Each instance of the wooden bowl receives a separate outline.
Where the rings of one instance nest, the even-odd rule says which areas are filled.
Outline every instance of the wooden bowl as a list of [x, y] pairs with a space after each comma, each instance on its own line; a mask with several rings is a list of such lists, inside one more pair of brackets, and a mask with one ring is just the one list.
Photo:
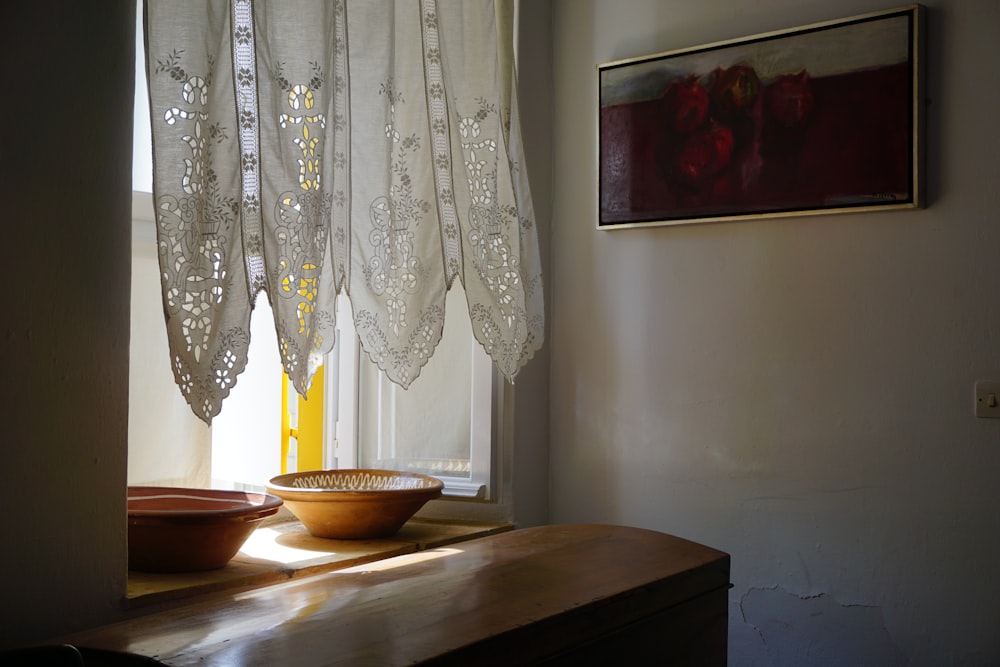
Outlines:
[[345, 469], [308, 471], [286, 474], [272, 478], [267, 486], [268, 492], [281, 498], [287, 507], [303, 524], [313, 536], [337, 539], [361, 539], [393, 536], [427, 501], [441, 496], [444, 484], [436, 478], [421, 474], [372, 469]]
[[187, 572], [223, 568], [234, 556], [263, 518], [276, 514], [283, 500], [270, 494], [235, 491], [165, 487], [129, 486], [128, 491], [128, 569], [149, 572]]

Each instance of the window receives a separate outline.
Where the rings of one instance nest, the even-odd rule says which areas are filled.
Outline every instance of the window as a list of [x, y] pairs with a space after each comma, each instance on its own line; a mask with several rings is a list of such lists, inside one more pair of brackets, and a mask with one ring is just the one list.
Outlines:
[[[448, 294], [445, 330], [440, 347], [408, 390], [388, 381], [359, 347], [348, 302], [341, 296], [338, 318], [338, 342], [325, 363], [318, 397], [323, 402], [322, 467], [373, 467], [406, 470], [434, 475], [446, 482], [445, 498], [498, 502], [502, 498], [498, 469], [503, 381], [472, 334], [469, 319], [457, 316], [468, 310], [459, 284]], [[220, 415], [209, 428], [194, 416], [176, 388], [170, 368], [159, 300], [158, 267], [151, 195], [135, 191], [133, 207], [133, 236], [132, 357], [130, 395], [129, 483], [228, 488], [259, 488], [282, 471], [282, 377], [271, 315], [266, 298], [259, 298], [251, 321], [251, 358]], [[504, 518], [502, 509], [438, 502], [428, 511], [451, 517]], [[298, 394], [288, 393], [294, 419]], [[284, 463], [286, 470], [298, 469], [294, 460]], [[293, 420], [284, 428], [300, 426]], [[293, 438], [292, 458], [297, 456]]]
[[[338, 344], [323, 366], [323, 467], [389, 467], [429, 473], [445, 480], [447, 500], [433, 502], [429, 513], [454, 518], [469, 516], [490, 520], [509, 520], [509, 447], [503, 448], [506, 384], [472, 335], [469, 319], [455, 316], [468, 310], [459, 284], [449, 294], [444, 339], [421, 375], [407, 391], [386, 380], [360, 350], [346, 299], [340, 298]], [[282, 470], [281, 372], [271, 311], [265, 298], [259, 298], [251, 322], [251, 352], [246, 370], [240, 375], [224, 409], [209, 428], [192, 414], [173, 381], [163, 324], [153, 208], [148, 95], [142, 49], [136, 51], [136, 71], [133, 230], [132, 349], [130, 388], [129, 483], [258, 488]], [[141, 1], [137, 15], [137, 44], [144, 43]], [[480, 502], [453, 502], [457, 497]], [[457, 377], [468, 378], [468, 383], [454, 382]]]
[[494, 373], [492, 363], [472, 334], [465, 303], [461, 286], [455, 285], [447, 297], [447, 317], [440, 345], [411, 387], [404, 389], [388, 380], [358, 347], [348, 306], [343, 299], [338, 314], [338, 342], [327, 363], [329, 374], [325, 424], [335, 424], [336, 460], [337, 467], [386, 468], [432, 475], [445, 481], [447, 496], [490, 499], [493, 437], [492, 400]]

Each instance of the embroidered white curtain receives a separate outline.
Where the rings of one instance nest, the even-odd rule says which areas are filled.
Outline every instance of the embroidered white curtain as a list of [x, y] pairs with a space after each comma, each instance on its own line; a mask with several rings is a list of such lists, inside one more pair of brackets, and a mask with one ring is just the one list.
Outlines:
[[299, 392], [305, 394], [321, 357], [333, 347], [336, 294], [348, 293], [363, 350], [390, 379], [405, 387], [415, 380], [441, 338], [446, 292], [457, 278], [464, 287], [475, 337], [509, 380], [541, 345], [544, 323], [537, 235], [522, 155], [513, 54], [513, 0], [147, 0], [146, 51], [153, 136], [154, 192], [163, 298], [172, 365], [176, 381], [195, 414], [210, 424], [247, 362], [251, 309], [262, 290], [272, 306], [282, 363]]

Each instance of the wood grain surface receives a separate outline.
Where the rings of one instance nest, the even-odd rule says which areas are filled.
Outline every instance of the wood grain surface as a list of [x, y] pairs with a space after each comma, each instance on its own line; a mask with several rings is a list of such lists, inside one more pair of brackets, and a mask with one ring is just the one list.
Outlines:
[[[706, 648], [704, 664], [725, 664], [726, 595], [729, 585], [729, 555], [677, 537], [643, 529], [602, 525], [555, 525], [522, 529], [240, 593], [207, 597], [62, 639], [70, 644], [149, 656], [171, 666], [196, 665], [338, 666], [435, 664], [480, 665], [558, 664], [567, 655], [573, 664], [592, 664], [605, 650], [626, 651], [632, 644], [630, 629], [639, 629], [639, 642], [686, 641], [688, 658]], [[659, 656], [654, 664], [671, 664]], [[700, 639], [696, 629], [707, 628]]]

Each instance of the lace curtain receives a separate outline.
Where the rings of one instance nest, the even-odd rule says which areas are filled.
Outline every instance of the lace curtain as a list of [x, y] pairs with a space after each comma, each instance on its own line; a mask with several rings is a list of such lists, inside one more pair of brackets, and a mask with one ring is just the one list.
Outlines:
[[509, 380], [541, 345], [543, 330], [542, 291], [537, 236], [522, 156], [513, 55], [513, 0], [146, 0], [146, 50], [153, 138], [154, 192], [163, 300], [173, 372], [178, 386], [196, 414], [210, 424], [247, 363], [251, 309], [262, 291], [270, 301], [283, 366], [299, 392], [305, 394], [321, 358], [335, 343], [336, 294], [348, 294], [363, 350], [390, 379], [405, 387], [416, 379], [442, 336], [446, 292], [457, 278], [464, 288], [475, 337]]

